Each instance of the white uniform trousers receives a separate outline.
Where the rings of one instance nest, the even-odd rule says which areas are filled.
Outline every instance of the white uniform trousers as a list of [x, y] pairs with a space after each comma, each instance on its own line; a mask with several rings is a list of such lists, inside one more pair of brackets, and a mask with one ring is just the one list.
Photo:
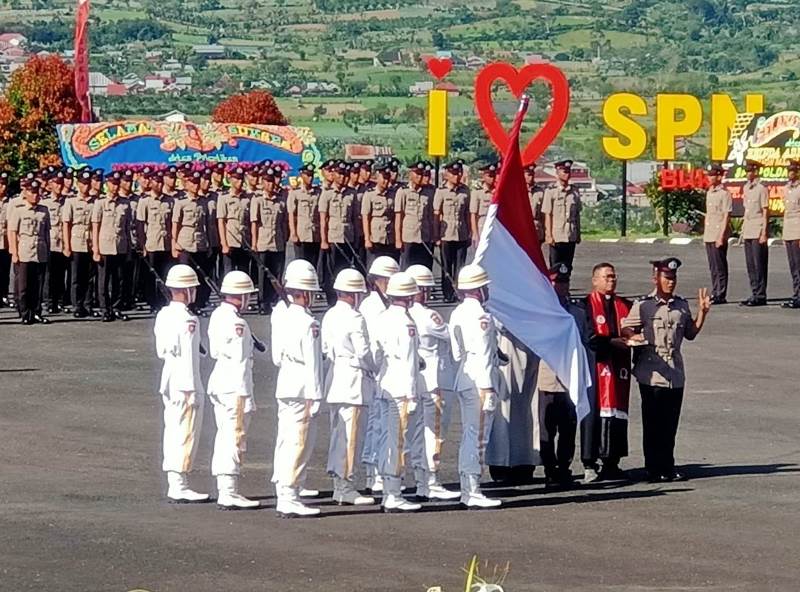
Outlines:
[[377, 401], [382, 408], [381, 415], [383, 420], [382, 429], [384, 436], [380, 439], [382, 444], [378, 458], [378, 472], [384, 479], [391, 478], [403, 478], [405, 465], [405, 453], [406, 443], [413, 435], [413, 415], [419, 413], [419, 409], [410, 416], [408, 412], [408, 400], [404, 398], [400, 399], [384, 398]]
[[351, 481], [353, 480], [356, 464], [360, 460], [361, 456], [366, 424], [368, 417], [368, 406], [342, 404], [330, 404], [330, 441], [327, 470], [330, 476]]
[[220, 398], [214, 396], [210, 397], [213, 404], [217, 430], [215, 438], [211, 467], [212, 475], [216, 476], [225, 475], [239, 475], [246, 447], [246, 436], [252, 414], [249, 410], [245, 412], [246, 398], [235, 395], [224, 395]]
[[493, 421], [493, 413], [482, 410], [486, 396], [477, 389], [472, 389], [459, 392], [459, 398], [461, 410], [462, 436], [459, 452], [459, 473], [463, 475], [480, 475], [485, 464], [485, 450], [491, 432]]
[[376, 466], [383, 443], [383, 425], [384, 421], [382, 416], [383, 408], [378, 397], [373, 397], [372, 401], [368, 407], [368, 417], [366, 423], [363, 448], [362, 447], [361, 462], [366, 464]]
[[316, 417], [319, 407], [319, 401], [314, 401], [302, 399], [278, 399], [278, 423], [277, 438], [274, 456], [274, 470], [272, 480], [276, 485], [279, 491], [283, 488], [298, 489], [302, 488], [306, 478], [306, 470], [314, 445], [316, 434]]
[[438, 405], [434, 400], [430, 393], [425, 393], [420, 400], [422, 408], [410, 417], [413, 427], [408, 453], [414, 469], [422, 469], [432, 473], [438, 473], [443, 444], [451, 419], [453, 407], [457, 401], [455, 393], [451, 391], [442, 390]]
[[163, 457], [162, 470], [168, 472], [187, 473], [191, 471], [199, 440], [199, 434], [203, 420], [204, 397], [194, 394], [188, 396], [182, 393], [178, 393], [171, 397], [162, 397], [164, 408]]

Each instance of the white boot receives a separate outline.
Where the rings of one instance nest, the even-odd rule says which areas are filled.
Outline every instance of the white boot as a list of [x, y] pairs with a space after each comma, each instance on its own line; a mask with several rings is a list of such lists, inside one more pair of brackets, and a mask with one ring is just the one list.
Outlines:
[[458, 492], [448, 490], [438, 482], [438, 474], [430, 472], [428, 474], [428, 497], [432, 500], [452, 500], [457, 499], [462, 495]]
[[360, 495], [353, 485], [351, 481], [337, 478], [334, 478], [334, 489], [333, 500], [340, 505], [348, 504], [351, 505], [371, 505], [376, 502], [373, 497], [365, 496]]
[[251, 509], [260, 507], [259, 501], [247, 499], [238, 493], [238, 475], [219, 475], [217, 478], [217, 484], [219, 492], [217, 502], [219, 509], [226, 510]]
[[299, 498], [317, 498], [320, 494], [319, 490], [302, 488], [299, 492]]
[[371, 486], [369, 488], [373, 494], [380, 493], [384, 492], [384, 484], [383, 479], [381, 475], [375, 475], [372, 480]]
[[415, 496], [420, 499], [427, 500], [430, 498], [429, 491], [429, 483], [428, 472], [423, 469], [416, 468], [414, 471], [416, 486], [416, 491]]
[[188, 481], [187, 474], [179, 472], [167, 471], [168, 485], [168, 491], [167, 496], [171, 502], [178, 503], [197, 503], [209, 501], [209, 495], [198, 493], [188, 488]]
[[307, 507], [300, 500], [297, 492], [293, 487], [279, 486], [278, 485], [276, 511], [280, 517], [288, 518], [301, 517], [316, 516], [320, 514], [320, 509]]
[[404, 499], [401, 494], [401, 482], [400, 478], [394, 477], [388, 477], [384, 480], [385, 492], [382, 503], [383, 507], [383, 511], [388, 513], [416, 511], [422, 509], [420, 504], [410, 502]]
[[469, 508], [481, 509], [488, 508], [494, 508], [501, 505], [501, 500], [487, 498], [480, 492], [479, 475], [471, 474], [461, 475], [461, 503]]

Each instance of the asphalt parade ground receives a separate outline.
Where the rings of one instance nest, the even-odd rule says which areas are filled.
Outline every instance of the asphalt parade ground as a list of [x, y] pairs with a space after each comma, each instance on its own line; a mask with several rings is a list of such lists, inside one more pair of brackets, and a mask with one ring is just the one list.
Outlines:
[[[328, 432], [326, 410], [322, 415], [308, 485], [323, 490], [321, 518], [282, 520], [274, 512], [274, 489], [269, 483], [276, 430], [275, 371], [267, 356], [256, 358], [255, 373], [257, 411], [250, 426], [241, 493], [261, 500], [261, 511], [221, 513], [214, 504], [182, 506], [165, 503], [165, 478], [160, 469], [161, 402], [156, 390], [160, 366], [153, 353], [152, 318], [107, 324], [56, 316], [50, 326], [21, 327], [7, 309], [0, 315], [0, 591], [217, 591], [422, 591], [437, 585], [447, 592], [465, 589], [463, 568], [475, 553], [490, 566], [509, 564], [504, 591], [615, 590], [797, 590], [800, 574], [797, 547], [800, 524], [800, 389], [800, 311], [783, 310], [774, 302], [766, 308], [744, 309], [734, 304], [713, 308], [707, 326], [696, 342], [684, 344], [688, 382], [676, 454], [690, 481], [655, 485], [642, 482], [641, 424], [638, 391], [632, 387], [631, 456], [623, 461], [635, 481], [598, 483], [564, 492], [545, 493], [540, 468], [535, 485], [486, 491], [505, 500], [501, 510], [467, 512], [448, 502], [428, 504], [416, 515], [383, 515], [378, 506], [353, 508], [333, 506], [325, 466]], [[682, 259], [678, 291], [694, 302], [699, 287], [709, 285], [703, 246], [586, 243], [579, 246], [573, 284], [575, 293], [588, 290], [591, 265], [605, 259], [617, 264], [623, 295], [648, 292], [650, 259], [674, 254]], [[191, 484], [200, 491], [213, 491], [209, 468], [214, 428], [209, 404]], [[790, 283], [784, 247], [770, 248], [769, 298], [789, 297]], [[732, 246], [730, 301], [748, 296], [743, 250]], [[444, 481], [457, 487], [456, 456], [460, 425], [454, 420], [444, 452]], [[248, 315], [252, 330], [263, 339], [268, 337], [267, 318]], [[203, 361], [204, 379], [211, 365]]]

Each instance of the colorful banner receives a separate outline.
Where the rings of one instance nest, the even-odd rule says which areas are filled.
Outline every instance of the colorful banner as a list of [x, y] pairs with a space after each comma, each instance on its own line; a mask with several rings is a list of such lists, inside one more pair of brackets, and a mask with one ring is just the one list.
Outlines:
[[89, 73], [88, 22], [90, 10], [90, 0], [78, 0], [77, 8], [74, 45], [74, 83], [76, 96], [81, 107], [81, 121], [87, 123], [92, 121], [92, 112], [89, 91]]
[[70, 124], [57, 126], [62, 158], [66, 166], [77, 168], [86, 166], [107, 171], [123, 166], [148, 164], [159, 166], [168, 166], [189, 162], [224, 163], [230, 165], [241, 163], [259, 163], [268, 159], [285, 165], [290, 171], [290, 176], [295, 176], [300, 166], [309, 163], [319, 166], [321, 159], [312, 130], [306, 128], [242, 124], [172, 122], [133, 120], [90, 124]]

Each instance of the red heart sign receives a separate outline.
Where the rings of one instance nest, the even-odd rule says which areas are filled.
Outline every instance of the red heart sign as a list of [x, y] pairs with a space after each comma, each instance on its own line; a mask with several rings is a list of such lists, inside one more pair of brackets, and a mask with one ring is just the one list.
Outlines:
[[426, 63], [428, 70], [433, 77], [439, 80], [441, 80], [447, 76], [452, 69], [452, 61], [448, 58], [427, 58]]
[[552, 105], [549, 116], [542, 127], [531, 139], [522, 153], [523, 164], [527, 165], [537, 160], [556, 138], [566, 121], [569, 111], [570, 98], [569, 83], [563, 72], [555, 66], [547, 63], [526, 65], [519, 70], [507, 63], [491, 63], [481, 70], [475, 80], [475, 104], [479, 118], [491, 141], [504, 156], [507, 152], [509, 137], [498, 118], [493, 106], [491, 93], [493, 82], [500, 80], [506, 83], [515, 97], [520, 98], [527, 87], [537, 80], [542, 79], [550, 85], [552, 99]]

